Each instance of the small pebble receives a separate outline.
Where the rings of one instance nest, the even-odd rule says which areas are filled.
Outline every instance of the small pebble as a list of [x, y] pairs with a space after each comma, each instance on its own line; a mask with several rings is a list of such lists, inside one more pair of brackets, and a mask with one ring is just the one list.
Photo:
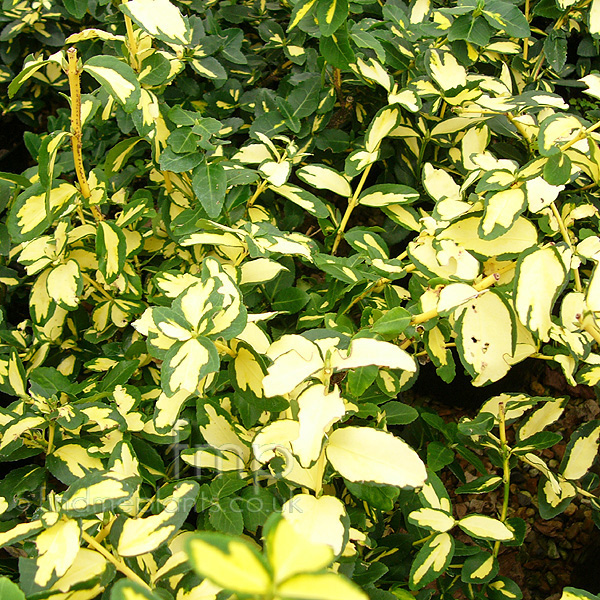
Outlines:
[[560, 462], [555, 459], [550, 459], [552, 460], [549, 460], [548, 464], [551, 468], [555, 468], [558, 467], [559, 463]]
[[517, 500], [520, 506], [530, 506], [532, 503], [532, 497], [530, 493], [526, 491], [522, 491], [517, 494]]
[[549, 558], [554, 559], [559, 559], [560, 557], [557, 547], [554, 541], [550, 540], [548, 542], [548, 547], [547, 554]]
[[564, 514], [565, 516], [569, 517], [576, 513], [577, 511], [577, 506], [572, 503], [565, 509]]
[[556, 576], [550, 571], [549, 570], [546, 574], [546, 579], [549, 585], [552, 586], [556, 585], [557, 581]]

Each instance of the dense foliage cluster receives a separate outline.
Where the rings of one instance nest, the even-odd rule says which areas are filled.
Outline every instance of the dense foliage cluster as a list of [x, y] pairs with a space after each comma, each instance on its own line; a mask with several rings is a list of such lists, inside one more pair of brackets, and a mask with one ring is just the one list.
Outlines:
[[[501, 545], [522, 545], [526, 522], [508, 513], [511, 470], [521, 462], [541, 472], [536, 506], [544, 520], [560, 514], [579, 496], [596, 512], [598, 476], [591, 472], [600, 439], [600, 420], [585, 423], [571, 435], [559, 466], [548, 465], [541, 452], [561, 441], [560, 420], [569, 399], [505, 392], [486, 401], [475, 418], [448, 424], [432, 411], [400, 402], [428, 361], [445, 382], [464, 369], [478, 388], [499, 380], [528, 357], [551, 362], [573, 385], [600, 383], [600, 270], [598, 133], [600, 0], [461, 0], [457, 2], [383, 0], [255, 0], [3, 0], [0, 39], [1, 106], [31, 128], [24, 140], [35, 166], [0, 174], [0, 281], [4, 307], [0, 323], [0, 459], [8, 468], [0, 484], [0, 547], [4, 548], [1, 600], [191, 600], [239, 597], [304, 600], [519, 599], [523, 593], [497, 563]], [[499, 493], [498, 513], [456, 516], [440, 475], [448, 468], [461, 483], [458, 494]], [[594, 597], [567, 587], [563, 599]]]

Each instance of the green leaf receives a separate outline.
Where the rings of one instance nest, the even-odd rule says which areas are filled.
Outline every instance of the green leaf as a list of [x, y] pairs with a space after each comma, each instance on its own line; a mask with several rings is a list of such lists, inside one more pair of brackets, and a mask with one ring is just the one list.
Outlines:
[[514, 4], [500, 0], [493, 0], [486, 4], [483, 15], [490, 24], [497, 29], [503, 29], [508, 36], [516, 38], [524, 38], [529, 37], [531, 33], [528, 22], [524, 14]]
[[462, 434], [468, 436], [473, 436], [484, 435], [490, 431], [494, 425], [494, 415], [486, 412], [481, 412], [473, 419], [466, 419], [461, 421], [458, 425], [458, 431]]
[[32, 53], [25, 58], [22, 71], [11, 81], [8, 87], [8, 92], [9, 98], [12, 98], [18, 91], [25, 81], [34, 76], [37, 71], [46, 65], [52, 62], [60, 64], [60, 59], [54, 54], [45, 61], [42, 56], [36, 58]]
[[192, 177], [192, 187], [196, 196], [209, 217], [213, 219], [218, 217], [222, 210], [225, 198], [227, 187], [227, 178], [226, 173], [222, 165], [218, 163], [213, 163], [201, 162], [194, 170]]
[[565, 65], [567, 57], [567, 40], [563, 31], [554, 29], [552, 29], [549, 34], [544, 40], [543, 47], [544, 53], [549, 64], [556, 73], [560, 73], [563, 69]]
[[292, 107], [288, 101], [278, 96], [276, 100], [277, 104], [277, 108], [283, 117], [287, 126], [292, 132], [296, 133], [300, 133], [301, 124], [300, 120], [296, 116]]
[[275, 296], [272, 303], [272, 310], [290, 314], [294, 314], [300, 311], [309, 301], [310, 297], [306, 291], [295, 287], [290, 287], [279, 291]]
[[391, 401], [381, 405], [385, 413], [386, 421], [387, 425], [405, 425], [415, 421], [418, 417], [418, 411], [411, 406], [397, 401]]
[[359, 367], [348, 372], [348, 390], [355, 398], [360, 398], [369, 387], [373, 384], [377, 377], [379, 369], [376, 365], [369, 365], [367, 366]]
[[227, 534], [236, 535], [241, 535], [244, 528], [244, 520], [239, 500], [235, 498], [228, 497], [221, 500], [210, 507], [209, 512], [209, 520], [211, 524], [216, 530]]
[[7, 578], [3, 576], [4, 577], [0, 577], [0, 597], [3, 600], [25, 600], [25, 596], [18, 586]]
[[373, 331], [385, 337], [390, 336], [397, 336], [404, 332], [406, 328], [411, 322], [412, 316], [404, 307], [398, 306], [387, 311], [383, 316], [376, 320], [372, 327]]
[[124, 110], [129, 113], [136, 109], [141, 99], [141, 89], [135, 73], [131, 67], [117, 58], [109, 55], [94, 56], [87, 60], [82, 69], [92, 75], [117, 102], [122, 105]]
[[440, 470], [454, 461], [455, 456], [453, 451], [442, 443], [433, 441], [428, 444], [427, 449], [427, 464], [428, 468], [435, 472]]
[[174, 153], [183, 154], [194, 152], [197, 146], [197, 138], [191, 127], [184, 127], [174, 130], [167, 139], [167, 143]]
[[518, 585], [513, 581], [507, 577], [498, 577], [497, 579], [488, 584], [488, 588], [487, 595], [490, 600], [522, 600], [523, 595]]
[[434, 580], [445, 571], [451, 561], [454, 554], [455, 545], [454, 540], [448, 533], [440, 533], [425, 543], [418, 552], [411, 566], [409, 583], [411, 590], [417, 590], [422, 588]]
[[499, 570], [499, 565], [497, 560], [493, 555], [486, 552], [480, 552], [468, 557], [465, 561], [461, 573], [461, 580], [466, 583], [471, 583], [479, 584], [488, 582], [496, 576]]
[[494, 30], [487, 22], [484, 17], [480, 16], [473, 18], [473, 15], [461, 15], [454, 20], [448, 31], [448, 41], [464, 40], [479, 46], [484, 46], [488, 45]]
[[331, 36], [343, 25], [347, 18], [348, 14], [348, 0], [317, 0], [317, 20], [319, 27], [322, 36]]
[[144, 141], [148, 141], [140, 137], [135, 137], [122, 140], [110, 149], [107, 154], [104, 167], [106, 176], [109, 178], [118, 173], [123, 169], [128, 159], [136, 149], [139, 142]]
[[549, 156], [544, 166], [543, 173], [544, 178], [550, 185], [561, 185], [567, 183], [571, 177], [571, 161], [568, 155], [561, 152]]
[[333, 66], [342, 69], [348, 69], [350, 64], [355, 61], [355, 56], [348, 39], [348, 31], [345, 23], [336, 31], [331, 36], [325, 37], [321, 37], [319, 41], [319, 49], [320, 53], [327, 62]]
[[171, 171], [175, 173], [180, 173], [190, 171], [196, 167], [204, 161], [204, 157], [202, 153], [197, 151], [185, 154], [177, 154], [170, 148], [166, 148], [160, 155], [159, 164], [162, 170]]

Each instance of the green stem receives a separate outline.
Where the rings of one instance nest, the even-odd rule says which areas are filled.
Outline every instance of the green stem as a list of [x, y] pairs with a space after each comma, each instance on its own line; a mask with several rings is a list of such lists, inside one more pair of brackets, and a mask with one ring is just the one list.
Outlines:
[[252, 207], [257, 198], [260, 196], [266, 187], [268, 183], [265, 179], [257, 187], [253, 195], [249, 200], [247, 204], [248, 208]]
[[[503, 524], [506, 520], [507, 516], [510, 492], [510, 466], [509, 462], [510, 456], [510, 448], [507, 443], [506, 436], [506, 423], [503, 403], [499, 403], [499, 426], [501, 450], [503, 471], [503, 502], [501, 511], [500, 520]], [[494, 545], [493, 555], [497, 558], [500, 547], [500, 541], [496, 541]]]
[[[569, 233], [563, 220], [554, 202], [552, 202], [550, 206], [554, 216], [558, 223], [561, 234], [564, 240], [571, 251], [574, 252], [575, 250], [570, 237]], [[574, 277], [575, 288], [577, 292], [581, 292], [583, 289], [579, 272], [578, 268], [574, 267], [570, 270], [572, 270]], [[600, 125], [600, 121], [598, 124]]]

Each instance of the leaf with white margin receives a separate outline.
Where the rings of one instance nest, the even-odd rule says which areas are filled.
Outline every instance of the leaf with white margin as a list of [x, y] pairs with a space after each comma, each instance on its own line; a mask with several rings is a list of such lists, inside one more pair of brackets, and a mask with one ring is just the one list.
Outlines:
[[479, 256], [504, 258], [517, 255], [530, 248], [537, 246], [538, 236], [536, 227], [524, 217], [520, 216], [506, 232], [491, 240], [483, 239], [478, 233], [482, 217], [476, 216], [468, 216], [452, 223], [435, 237], [441, 240], [452, 240], [467, 250]]
[[460, 314], [456, 322], [456, 328], [458, 332], [457, 345], [461, 359], [465, 367], [474, 378], [472, 384], [478, 386], [501, 379], [510, 369], [508, 358], [513, 354], [515, 329], [512, 312], [502, 297], [491, 290], [471, 300], [465, 305], [458, 308], [456, 312]]
[[373, 365], [412, 372], [416, 372], [416, 364], [412, 356], [402, 349], [392, 343], [369, 338], [356, 338], [351, 341], [346, 357], [343, 351], [338, 351], [333, 353], [330, 360], [330, 366], [337, 370], [353, 369], [359, 367]]
[[37, 570], [34, 579], [35, 583], [40, 586], [46, 586], [53, 575], [61, 577], [73, 563], [79, 550], [80, 527], [76, 520], [70, 519], [59, 521], [51, 527], [40, 533], [35, 540], [39, 555], [36, 560]]
[[325, 203], [319, 198], [313, 194], [297, 186], [287, 183], [279, 186], [273, 185], [269, 186], [273, 191], [301, 207], [312, 215], [318, 218], [325, 218], [329, 216], [329, 212]]
[[449, 514], [447, 512], [433, 508], [423, 508], [412, 511], [408, 516], [408, 520], [416, 526], [443, 533], [453, 528], [456, 523], [455, 519]]
[[550, 330], [552, 326], [551, 313], [555, 301], [568, 279], [568, 272], [560, 254], [554, 245], [548, 247], [527, 252], [520, 257], [515, 273], [514, 302], [516, 313], [521, 321], [528, 329], [539, 337], [541, 341], [546, 342], [550, 339]]
[[498, 520], [484, 515], [473, 514], [465, 517], [459, 520], [458, 524], [460, 528], [471, 536], [481, 539], [499, 541], [509, 541], [514, 539], [514, 533], [505, 524]]
[[165, 509], [159, 514], [140, 518], [129, 518], [124, 522], [117, 546], [118, 553], [122, 556], [137, 556], [153, 551], [168, 540], [182, 525], [195, 502], [199, 488], [196, 482], [185, 480], [176, 486], [171, 496], [164, 500]]
[[410, 574], [409, 585], [412, 590], [418, 590], [437, 578], [449, 565], [454, 554], [454, 539], [447, 533], [441, 533], [426, 542], [419, 551], [412, 564]]
[[345, 427], [336, 430], [330, 435], [326, 450], [327, 457], [335, 469], [345, 478], [354, 482], [365, 481], [405, 487], [419, 488], [423, 485], [427, 477], [425, 466], [415, 451], [404, 441], [390, 433], [367, 427]]
[[350, 197], [352, 194], [352, 189], [347, 179], [334, 169], [326, 165], [319, 164], [316, 164], [303, 167], [296, 171], [298, 178], [308, 184], [318, 189], [325, 189], [344, 197]]
[[342, 551], [348, 535], [343, 520], [347, 518], [345, 506], [338, 498], [328, 495], [324, 495], [318, 498], [308, 494], [297, 494], [292, 497], [282, 506], [281, 513], [284, 518], [289, 521], [299, 534], [305, 537], [313, 544], [322, 544], [330, 546], [337, 557]]
[[169, 44], [182, 45], [188, 45], [191, 41], [191, 32], [186, 21], [177, 7], [167, 0], [131, 0], [120, 5], [119, 9], [130, 18], [145, 31], [153, 37]]
[[296, 401], [299, 407], [298, 420], [300, 424], [298, 437], [291, 442], [293, 451], [302, 466], [307, 468], [320, 456], [324, 437], [334, 423], [340, 420], [344, 415], [346, 410], [344, 401], [337, 386], [329, 393], [326, 387], [320, 383], [311, 386], [301, 392]]
[[301, 573], [320, 571], [329, 565], [334, 559], [333, 549], [328, 545], [320, 543], [314, 543], [287, 519], [278, 516], [266, 524], [263, 533], [265, 541], [265, 553], [272, 568], [275, 584], [279, 583], [294, 575]]
[[268, 374], [263, 380], [263, 387], [266, 398], [289, 393], [303, 381], [319, 370], [323, 368], [324, 363], [318, 348], [314, 343], [298, 334], [285, 335], [270, 346], [266, 355], [275, 362], [267, 369]]

